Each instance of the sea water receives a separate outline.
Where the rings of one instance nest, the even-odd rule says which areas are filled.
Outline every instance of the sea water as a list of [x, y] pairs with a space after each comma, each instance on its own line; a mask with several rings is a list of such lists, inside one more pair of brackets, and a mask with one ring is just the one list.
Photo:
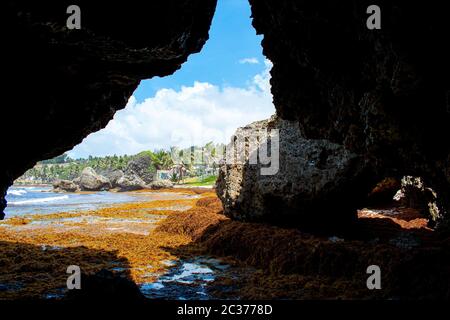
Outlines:
[[61, 212], [69, 212], [87, 210], [91, 210], [117, 203], [124, 203], [137, 201], [140, 197], [127, 193], [97, 192], [84, 194], [72, 193], [63, 194], [52, 192], [53, 188], [49, 186], [14, 186], [8, 189], [6, 197], [7, 203], [7, 207], [5, 210], [6, 218], [26, 214], [45, 214]]

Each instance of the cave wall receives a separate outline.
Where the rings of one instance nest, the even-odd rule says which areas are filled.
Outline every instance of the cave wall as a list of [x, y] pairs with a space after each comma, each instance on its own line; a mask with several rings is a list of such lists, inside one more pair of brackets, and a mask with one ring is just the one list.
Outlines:
[[[105, 127], [116, 111], [123, 108], [141, 80], [159, 76], [167, 76], [176, 71], [191, 53], [198, 53], [208, 38], [209, 29], [216, 5], [216, 0], [184, 0], [140, 1], [134, 0], [114, 2], [104, 0], [88, 1], [13, 0], [2, 4], [2, 20], [7, 27], [2, 38], [4, 56], [2, 60], [3, 88], [3, 101], [0, 113], [2, 145], [2, 167], [0, 173], [0, 218], [6, 205], [4, 197], [7, 189], [13, 181], [40, 160], [51, 158], [71, 149], [90, 133]], [[77, 4], [81, 10], [81, 30], [70, 30], [66, 28], [67, 6]]]
[[[343, 201], [364, 204], [363, 196], [349, 194], [355, 187], [345, 190], [347, 181], [358, 180], [360, 190], [370, 191], [376, 183], [386, 177], [421, 176], [439, 195], [440, 215], [434, 218], [437, 224], [444, 221], [450, 208], [450, 47], [446, 39], [450, 39], [449, 5], [439, 1], [416, 2], [396, 0], [391, 1], [317, 0], [250, 0], [254, 26], [258, 34], [264, 35], [263, 46], [265, 55], [273, 62], [271, 85], [278, 116], [283, 119], [298, 122], [302, 137], [311, 141], [325, 140], [332, 144], [338, 144], [359, 157], [361, 167], [348, 173], [348, 178], [326, 190], [329, 194], [347, 193]], [[230, 202], [229, 190], [234, 188], [237, 180], [230, 173], [235, 168], [224, 166], [219, 177], [219, 193], [228, 215], [248, 219], [260, 215], [252, 213], [250, 207], [245, 205], [245, 200]], [[296, 195], [292, 185], [300, 182], [292, 180], [278, 186], [277, 196], [286, 199], [286, 194], [300, 198], [300, 203], [319, 198], [321, 206], [326, 199], [316, 196], [321, 190]], [[368, 5], [377, 4], [381, 9], [381, 30], [369, 30], [366, 26]], [[259, 192], [254, 182], [262, 177], [241, 177], [245, 191]], [[292, 206], [289, 211], [301, 216], [302, 206]], [[330, 202], [325, 208], [332, 209], [334, 204]], [[306, 179], [300, 183], [315, 183]], [[320, 221], [320, 212], [310, 213], [317, 215]], [[364, 179], [357, 178], [363, 173]]]

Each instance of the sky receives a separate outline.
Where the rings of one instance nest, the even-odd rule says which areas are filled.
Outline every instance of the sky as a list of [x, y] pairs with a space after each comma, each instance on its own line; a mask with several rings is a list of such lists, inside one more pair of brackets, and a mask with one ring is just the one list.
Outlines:
[[271, 64], [263, 55], [261, 44], [262, 36], [258, 36], [251, 25], [250, 8], [247, 0], [219, 0], [210, 31], [210, 37], [200, 53], [190, 55], [187, 62], [173, 75], [161, 78], [157, 77], [147, 80], [143, 80], [130, 99], [125, 109], [118, 111], [107, 127], [86, 137], [83, 142], [67, 153], [73, 158], [85, 158], [90, 155], [97, 156], [135, 154], [145, 150], [168, 149], [172, 146], [184, 148], [194, 145], [203, 145], [210, 141], [217, 143], [227, 143], [237, 128], [255, 121], [266, 119], [275, 113], [269, 85]]

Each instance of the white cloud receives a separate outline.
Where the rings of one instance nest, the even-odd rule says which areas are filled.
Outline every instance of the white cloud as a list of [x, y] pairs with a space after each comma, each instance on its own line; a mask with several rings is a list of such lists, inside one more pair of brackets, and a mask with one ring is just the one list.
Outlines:
[[242, 64], [259, 64], [259, 60], [257, 58], [253, 57], [249, 58], [246, 58], [239, 60], [239, 63]]
[[270, 75], [271, 63], [266, 60], [266, 69], [262, 73], [255, 76], [246, 87], [221, 87], [204, 82], [195, 82], [193, 86], [183, 87], [178, 91], [171, 89], [161, 89], [154, 96], [140, 103], [132, 96], [125, 109], [117, 112], [106, 128], [90, 135], [68, 154], [72, 157], [84, 157], [91, 155], [134, 154], [144, 150], [151, 150], [176, 146], [184, 148], [193, 145], [201, 145], [210, 141], [226, 143], [237, 128], [255, 121], [268, 118], [275, 113], [270, 90]]

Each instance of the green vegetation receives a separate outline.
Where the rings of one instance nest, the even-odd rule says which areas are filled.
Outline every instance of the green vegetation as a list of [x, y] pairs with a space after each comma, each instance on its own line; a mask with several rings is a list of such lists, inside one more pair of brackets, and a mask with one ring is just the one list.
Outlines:
[[134, 155], [96, 157], [90, 156], [88, 158], [72, 159], [67, 154], [63, 154], [54, 158], [38, 162], [36, 166], [26, 172], [18, 181], [24, 183], [51, 183], [56, 180], [60, 179], [65, 180], [72, 180], [80, 176], [83, 169], [87, 167], [91, 167], [98, 173], [103, 175], [109, 172], [120, 170], [125, 171], [130, 161], [135, 160], [140, 163], [139, 158], [145, 157], [151, 159], [148, 172], [153, 174], [158, 170], [173, 171], [168, 173], [169, 179], [176, 183], [183, 183], [194, 177], [194, 179], [188, 183], [193, 186], [200, 185], [213, 185], [215, 181], [222, 152], [225, 146], [222, 144], [216, 144], [210, 142], [201, 147], [193, 146], [189, 148], [181, 149], [173, 147], [168, 151], [162, 149], [151, 151], [147, 150]]
[[160, 151], [150, 152], [149, 154], [152, 160], [153, 164], [157, 170], [166, 170], [172, 167], [174, 164], [170, 153], [164, 150], [158, 150]]
[[213, 175], [202, 178], [200, 177], [189, 178], [191, 179], [186, 179], [184, 184], [191, 186], [211, 186], [215, 185], [216, 179], [217, 181], [217, 176]]
[[36, 181], [46, 183], [50, 183], [57, 179], [71, 180], [79, 176], [84, 168], [90, 167], [99, 172], [119, 170], [124, 170], [130, 160], [135, 157], [126, 155], [122, 156], [91, 157], [85, 159], [79, 159], [75, 160], [70, 158], [65, 154], [52, 159], [51, 159], [40, 162], [34, 167], [26, 172], [21, 178], [21, 180]]

